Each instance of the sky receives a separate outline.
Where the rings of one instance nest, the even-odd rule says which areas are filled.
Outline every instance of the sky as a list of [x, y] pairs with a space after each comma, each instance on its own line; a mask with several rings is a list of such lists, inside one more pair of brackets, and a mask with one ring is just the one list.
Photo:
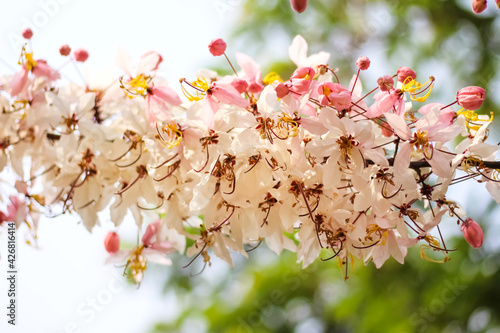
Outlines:
[[[17, 63], [22, 45], [21, 32], [24, 27], [30, 27], [34, 33], [32, 44], [35, 57], [45, 59], [55, 68], [60, 68], [67, 62], [59, 55], [58, 48], [67, 43], [73, 48], [86, 48], [90, 55], [89, 59], [80, 69], [86, 76], [88, 72], [97, 73], [113, 64], [119, 49], [126, 50], [136, 62], [141, 55], [150, 50], [158, 51], [164, 58], [159, 75], [166, 78], [174, 86], [180, 77], [193, 77], [199, 68], [215, 62], [206, 47], [213, 38], [227, 38], [242, 1], [235, 0], [201, 0], [181, 1], [167, 0], [129, 1], [26, 0], [18, 1], [0, 0], [0, 75], [13, 74], [18, 68]], [[153, 323], [174, 317], [179, 310], [179, 306], [172, 297], [161, 296], [166, 272], [159, 269], [157, 274], [148, 272], [140, 289], [130, 286], [121, 275], [123, 269], [104, 264], [107, 254], [103, 247], [103, 238], [114, 226], [103, 217], [101, 227], [95, 228], [92, 234], [88, 233], [75, 217], [63, 216], [55, 219], [42, 218], [39, 231], [39, 250], [24, 244], [24, 229], [17, 233], [17, 326], [7, 325], [6, 242], [6, 232], [1, 232], [0, 238], [0, 332], [75, 333], [96, 333], [103, 332], [138, 333], [149, 332]], [[73, 68], [62, 68], [66, 78], [81, 85], [81, 78]], [[135, 234], [134, 225], [125, 223], [125, 230], [120, 229], [120, 234]]]

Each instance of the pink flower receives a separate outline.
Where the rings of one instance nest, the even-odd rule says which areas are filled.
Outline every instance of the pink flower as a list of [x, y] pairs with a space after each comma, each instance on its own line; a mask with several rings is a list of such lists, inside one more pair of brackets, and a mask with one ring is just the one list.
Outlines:
[[107, 252], [111, 254], [118, 252], [120, 247], [120, 240], [118, 234], [114, 232], [109, 232], [105, 238], [104, 242], [104, 246]]
[[149, 124], [154, 128], [156, 127], [157, 115], [153, 109], [151, 102], [153, 102], [161, 106], [161, 110], [170, 118], [174, 116], [169, 110], [168, 105], [178, 106], [182, 104], [181, 100], [177, 93], [171, 88], [167, 86], [157, 86], [153, 85], [147, 89], [146, 104], [146, 113]]
[[470, 218], [468, 218], [461, 224], [461, 229], [463, 233], [466, 240], [472, 247], [477, 248], [481, 247], [483, 242], [483, 232], [479, 224]]
[[349, 108], [351, 103], [351, 92], [344, 87], [340, 84], [330, 82], [326, 82], [319, 85], [317, 89], [318, 94], [320, 95], [319, 100], [321, 105], [332, 105], [339, 111], [344, 110]]
[[64, 44], [66, 45], [62, 45], [59, 49], [60, 54], [63, 56], [68, 56], [70, 54], [71, 50], [72, 49], [68, 46], [70, 45]]
[[360, 57], [359, 57], [356, 62], [356, 66], [360, 69], [358, 70], [366, 70], [368, 69], [370, 65], [370, 61], [368, 57], [362, 57], [364, 56]]
[[315, 74], [314, 68], [310, 67], [300, 67], [294, 71], [290, 80], [293, 89], [292, 90], [300, 94], [307, 92], [310, 87]]
[[378, 78], [377, 81], [378, 84], [381, 91], [388, 91], [394, 88], [394, 81], [391, 75], [385, 75], [383, 76]]
[[417, 76], [416, 72], [411, 69], [412, 68], [406, 67], [400, 67], [397, 72], [397, 77], [399, 82], [403, 83], [408, 77], [410, 77], [415, 80]]
[[141, 59], [144, 59], [145, 57], [152, 56], [157, 59], [156, 63], [153, 66], [153, 68], [151, 68], [152, 71], [157, 70], [160, 64], [163, 60], [162, 56], [157, 52], [153, 51], [148, 51], [150, 52], [146, 52], [143, 56], [142, 54]]
[[306, 10], [307, 4], [307, 0], [290, 0], [290, 3], [292, 7], [296, 12], [301, 13]]
[[60, 75], [58, 71], [49, 66], [45, 60], [39, 59], [37, 62], [36, 66], [32, 69], [33, 74], [37, 77], [45, 77], [50, 81], [54, 81], [60, 78]]
[[32, 38], [33, 34], [32, 30], [28, 28], [27, 28], [22, 31], [22, 35], [25, 39], [29, 39], [28, 40]]
[[371, 118], [378, 117], [388, 112], [392, 111], [398, 114], [404, 113], [405, 109], [404, 104], [404, 100], [403, 95], [399, 89], [393, 89], [389, 91], [380, 91], [374, 95], [375, 103], [367, 110], [369, 111], [365, 115]]
[[[472, 3], [472, 8], [473, 12], [477, 14], [483, 12], [487, 7], [487, 1], [485, 0], [473, 0]], [[497, 7], [498, 5], [498, 0], [497, 1]]]
[[89, 55], [87, 51], [84, 49], [78, 49], [73, 52], [73, 55], [76, 61], [80, 62], [84, 62], [88, 59]]
[[457, 100], [458, 104], [466, 109], [471, 110], [475, 110], [479, 108], [482, 104], [485, 98], [485, 91], [483, 88], [476, 86], [470, 86], [460, 89], [457, 93]]
[[212, 40], [208, 46], [210, 53], [214, 56], [219, 56], [223, 55], [225, 51], [227, 46], [223, 39], [218, 39]]
[[151, 241], [153, 237], [155, 237], [159, 229], [160, 223], [160, 221], [158, 220], [148, 225], [144, 234], [142, 238], [142, 243], [146, 246], [151, 246], [153, 242]]
[[418, 110], [419, 113], [425, 115], [429, 113], [433, 108], [437, 107], [440, 109], [438, 123], [440, 123], [442, 128], [445, 128], [451, 125], [452, 125], [453, 121], [455, 118], [456, 114], [451, 107], [447, 107], [443, 109], [442, 108], [446, 106], [440, 103], [429, 103], [422, 107]]

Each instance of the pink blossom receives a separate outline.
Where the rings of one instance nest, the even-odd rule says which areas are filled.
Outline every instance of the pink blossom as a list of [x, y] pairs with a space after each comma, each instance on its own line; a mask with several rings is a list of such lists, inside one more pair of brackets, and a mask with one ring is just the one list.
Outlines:
[[78, 49], [73, 51], [73, 55], [76, 61], [80, 62], [84, 62], [88, 59], [89, 55], [87, 51], [84, 49]]
[[151, 241], [153, 237], [155, 237], [158, 232], [160, 224], [159, 220], [148, 225], [144, 234], [142, 238], [142, 243], [146, 246], [151, 246], [153, 242]]
[[218, 38], [220, 39], [216, 39], [212, 40], [208, 46], [210, 53], [214, 56], [219, 56], [223, 55], [226, 49], [227, 45], [224, 41], [225, 40]]
[[33, 34], [32, 30], [28, 28], [27, 28], [22, 31], [22, 35], [25, 39], [29, 39], [28, 40], [32, 38]]
[[370, 65], [370, 61], [368, 57], [367, 57], [362, 56], [358, 58], [356, 62], [356, 66], [357, 66], [359, 70], [366, 70], [368, 69]]
[[[477, 14], [483, 12], [487, 7], [487, 0], [473, 0], [472, 3], [472, 8], [473, 12]], [[497, 1], [497, 7], [498, 5], [498, 0]]]
[[383, 76], [378, 78], [377, 81], [378, 84], [381, 91], [388, 91], [394, 88], [394, 81], [391, 75], [385, 75]]
[[307, 0], [290, 0], [290, 3], [292, 7], [296, 12], [301, 13], [306, 10], [307, 4]]
[[477, 248], [481, 247], [483, 242], [483, 232], [481, 228], [477, 222], [470, 218], [468, 218], [461, 224], [461, 229], [463, 233], [466, 240], [472, 247]]
[[317, 89], [318, 94], [320, 95], [319, 100], [321, 105], [332, 105], [339, 111], [344, 110], [349, 108], [351, 103], [351, 92], [344, 87], [340, 84], [330, 82], [326, 82], [319, 85]]
[[294, 91], [300, 94], [305, 93], [310, 87], [315, 74], [314, 68], [310, 67], [300, 67], [294, 71], [290, 80], [292, 86]]
[[483, 88], [476, 86], [470, 86], [460, 89], [457, 93], [457, 100], [458, 104], [466, 109], [471, 110], [475, 110], [479, 108], [482, 104], [485, 98], [485, 91]]
[[15, 222], [17, 226], [18, 226], [26, 220], [28, 212], [27, 206], [25, 202], [17, 197], [18, 196], [10, 196], [9, 198], [11, 202], [11, 203], [8, 207], [7, 205], [7, 210], [6, 221], [8, 221]]
[[148, 52], [147, 52], [141, 56], [141, 59], [144, 59], [145, 57], [152, 56], [156, 56], [157, 61], [156, 62], [151, 69], [152, 71], [157, 70], [159, 66], [163, 60], [162, 55], [155, 51], [150, 51]]
[[36, 66], [32, 69], [33, 74], [37, 77], [45, 77], [50, 81], [54, 81], [59, 79], [60, 77], [60, 73], [56, 70], [49, 66], [45, 60], [39, 59], [37, 62]]
[[440, 109], [438, 122], [441, 123], [443, 128], [446, 127], [450, 126], [455, 118], [456, 114], [454, 110], [450, 107], [449, 106], [443, 109], [444, 105], [440, 103], [429, 103], [422, 107], [418, 110], [419, 113], [425, 115], [429, 113], [433, 108], [438, 108]]
[[23, 67], [19, 72], [14, 75], [10, 84], [9, 91], [8, 91], [11, 96], [15, 96], [19, 95], [25, 86], [28, 81], [28, 75], [29, 71], [23, 66]]
[[408, 77], [410, 77], [415, 80], [417, 76], [416, 72], [410, 68], [408, 67], [400, 67], [397, 72], [397, 77], [399, 82], [403, 83]]
[[113, 232], [109, 232], [106, 236], [104, 242], [104, 246], [107, 252], [111, 254], [118, 252], [120, 247], [120, 239], [117, 233]]
[[374, 95], [375, 102], [368, 110], [367, 114], [365, 115], [371, 118], [378, 117], [391, 111], [395, 111], [396, 114], [404, 113], [405, 110], [404, 105], [404, 100], [403, 95], [399, 89], [393, 89], [389, 91], [383, 91], [379, 92]]
[[160, 105], [162, 111], [167, 114], [168, 118], [173, 118], [173, 114], [169, 110], [168, 105], [178, 106], [182, 104], [181, 100], [177, 93], [171, 88], [167, 86], [157, 86], [153, 84], [147, 91], [146, 102], [146, 113], [149, 124], [154, 128], [156, 125], [157, 120], [157, 116], [153, 109], [151, 103], [153, 102]]
[[72, 49], [68, 46], [70, 45], [64, 44], [66, 45], [62, 45], [59, 49], [60, 54], [63, 56], [68, 56], [70, 54], [71, 50]]

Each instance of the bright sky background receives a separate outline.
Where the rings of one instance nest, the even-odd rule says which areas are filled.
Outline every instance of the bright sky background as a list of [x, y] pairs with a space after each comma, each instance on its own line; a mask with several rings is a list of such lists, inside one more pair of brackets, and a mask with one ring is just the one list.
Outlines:
[[[241, 0], [165, 0], [131, 1], [24, 0], [20, 1], [0, 0], [0, 75], [9, 74], [18, 69], [17, 62], [20, 52], [20, 45], [15, 45], [24, 26], [30, 26], [34, 32], [33, 47], [36, 58], [46, 58], [53, 67], [58, 68], [66, 61], [57, 52], [61, 45], [68, 44], [73, 48], [86, 48], [91, 56], [84, 67], [95, 73], [113, 63], [119, 46], [129, 52], [135, 61], [147, 51], [155, 50], [164, 56], [160, 75], [167, 78], [173, 87], [180, 77], [192, 77], [201, 66], [218, 63], [208, 52], [207, 45], [213, 38], [227, 38], [231, 26], [240, 9]], [[40, 249], [36, 250], [24, 244], [22, 229], [18, 234], [17, 326], [6, 325], [7, 288], [6, 281], [6, 235], [2, 232], [0, 240], [0, 332], [75, 333], [96, 333], [105, 332], [138, 333], [148, 332], [154, 323], [176, 315], [180, 305], [173, 303], [172, 297], [161, 297], [166, 273], [148, 272], [139, 291], [125, 283], [120, 269], [103, 263], [107, 256], [102, 244], [106, 232], [114, 227], [103, 218], [104, 226], [89, 234], [75, 218], [65, 216], [57, 219], [43, 219], [39, 229]], [[76, 82], [82, 84], [73, 68], [65, 68], [66, 73]], [[129, 226], [129, 233], [134, 234], [134, 227]]]

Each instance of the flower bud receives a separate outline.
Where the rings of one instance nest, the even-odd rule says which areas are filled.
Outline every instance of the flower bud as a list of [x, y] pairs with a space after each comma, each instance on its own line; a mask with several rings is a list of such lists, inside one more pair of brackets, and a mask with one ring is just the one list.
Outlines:
[[275, 90], [278, 98], [282, 99], [284, 97], [289, 93], [289, 88], [285, 83], [281, 82], [276, 86]]
[[72, 49], [68, 46], [70, 45], [64, 44], [66, 45], [62, 45], [59, 49], [60, 54], [63, 56], [68, 56], [70, 54], [71, 50]]
[[109, 232], [106, 237], [104, 241], [104, 245], [107, 252], [111, 254], [118, 252], [120, 245], [120, 240], [118, 234], [114, 232]]
[[500, 0], [494, 0], [496, 1], [496, 5], [499, 10], [500, 8]]
[[381, 91], [388, 91], [394, 88], [394, 81], [391, 75], [385, 75], [383, 76], [378, 78], [377, 81], [378, 84]]
[[457, 93], [457, 101], [459, 105], [468, 110], [475, 110], [479, 108], [482, 104], [485, 98], [485, 91], [483, 88], [476, 86], [471, 86], [460, 89]]
[[84, 49], [78, 49], [73, 52], [73, 55], [76, 61], [80, 62], [84, 62], [88, 59], [89, 55], [87, 51]]
[[296, 12], [301, 13], [306, 10], [307, 4], [307, 0], [290, 0], [291, 7], [296, 11]]
[[483, 232], [479, 224], [470, 218], [467, 218], [461, 226], [461, 229], [463, 233], [466, 240], [472, 247], [477, 248], [481, 247], [483, 242]]
[[241, 94], [245, 92], [248, 88], [248, 83], [246, 80], [238, 78], [235, 78], [231, 83], [232, 86]]
[[399, 82], [403, 83], [408, 77], [410, 77], [414, 80], [416, 79], [417, 75], [415, 71], [408, 67], [400, 67], [397, 72], [397, 77]]
[[358, 58], [356, 62], [356, 66], [361, 70], [366, 70], [368, 69], [370, 65], [370, 61], [368, 57], [364, 57], [362, 56]]
[[[473, 0], [472, 3], [472, 8], [473, 12], [477, 14], [483, 12], [487, 7], [487, 0]], [[497, 2], [498, 4], [498, 1]]]
[[25, 39], [29, 39], [28, 40], [32, 38], [33, 34], [32, 30], [28, 28], [27, 28], [22, 31], [22, 35]]
[[221, 39], [220, 38], [211, 41], [208, 47], [210, 52], [213, 56], [219, 56], [223, 55], [225, 51], [227, 46], [225, 42]]

